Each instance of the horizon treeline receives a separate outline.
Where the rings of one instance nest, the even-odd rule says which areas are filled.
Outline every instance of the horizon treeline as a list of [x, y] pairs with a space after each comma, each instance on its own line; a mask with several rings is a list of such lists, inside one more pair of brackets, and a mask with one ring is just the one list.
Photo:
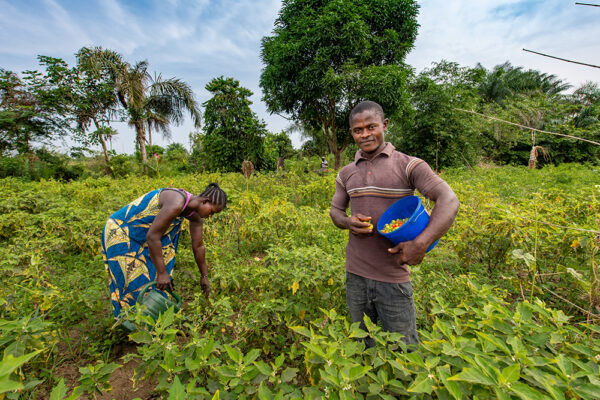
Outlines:
[[[216, 77], [205, 85], [212, 98], [199, 105], [190, 86], [177, 77], [165, 78], [159, 73], [150, 74], [147, 61], [130, 64], [119, 54], [109, 49], [83, 47], [76, 54], [76, 66], [70, 66], [60, 58], [38, 56], [40, 70], [30, 70], [19, 73], [0, 68], [0, 177], [17, 176], [28, 179], [75, 179], [88, 176], [142, 174], [171, 174], [210, 171], [240, 171], [242, 160], [251, 160], [257, 170], [272, 171], [285, 159], [315, 156], [331, 158], [333, 153], [323, 132], [308, 126], [301, 121], [293, 121], [285, 132], [271, 133], [251, 109], [250, 92], [233, 77]], [[426, 159], [437, 171], [448, 167], [472, 166], [482, 162], [503, 165], [528, 165], [532, 167], [566, 162], [597, 163], [600, 154], [600, 102], [600, 86], [595, 82], [587, 82], [575, 88], [553, 75], [504, 63], [489, 70], [479, 64], [471, 68], [443, 60], [418, 73], [406, 65], [406, 100], [389, 115], [390, 125], [386, 138], [399, 150]], [[179, 142], [164, 147], [152, 144], [152, 137], [158, 133], [168, 140], [171, 126], [181, 124], [187, 115], [192, 118], [197, 130], [189, 134], [190, 149]], [[132, 134], [114, 130], [113, 122], [125, 122], [134, 129], [131, 139], [136, 145], [134, 154], [119, 154], [109, 149], [111, 136]], [[290, 134], [297, 132], [305, 140], [300, 150], [292, 147]], [[343, 149], [343, 160], [352, 160], [356, 147], [351, 142]], [[67, 151], [58, 149], [53, 143], [66, 138], [73, 144]], [[342, 135], [350, 135], [342, 129]]]

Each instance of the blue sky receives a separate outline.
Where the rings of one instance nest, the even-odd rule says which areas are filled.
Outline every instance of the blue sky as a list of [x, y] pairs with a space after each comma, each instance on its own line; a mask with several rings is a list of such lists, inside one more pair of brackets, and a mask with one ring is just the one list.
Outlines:
[[[258, 83], [262, 67], [259, 54], [261, 38], [270, 34], [281, 5], [280, 0], [195, 0], [146, 0], [142, 1], [106, 0], [0, 0], [0, 67], [17, 72], [39, 68], [35, 57], [39, 54], [62, 58], [72, 65], [75, 51], [84, 46], [100, 46], [118, 51], [130, 62], [148, 60], [151, 72], [161, 73], [165, 78], [178, 77], [191, 84], [200, 102], [208, 100], [209, 95], [203, 87], [213, 78], [219, 76], [232, 77], [254, 92], [252, 110], [267, 123], [268, 130], [279, 132], [290, 124], [280, 116], [267, 114]], [[524, 52], [525, 48], [596, 65], [600, 64], [600, 8], [575, 5], [575, 1], [555, 0], [420, 0], [419, 33], [415, 46], [406, 61], [419, 72], [442, 58], [466, 66], [473, 66], [480, 61], [487, 69], [508, 60], [514, 65], [541, 70], [577, 85], [589, 80], [600, 81], [600, 70], [554, 60]], [[134, 132], [125, 125], [118, 124], [119, 137], [112, 142], [116, 152], [132, 152]], [[180, 127], [172, 127], [173, 141], [188, 145], [188, 133], [193, 129], [189, 119]], [[299, 137], [293, 137], [294, 145], [300, 145]], [[169, 144], [155, 137], [156, 144]]]

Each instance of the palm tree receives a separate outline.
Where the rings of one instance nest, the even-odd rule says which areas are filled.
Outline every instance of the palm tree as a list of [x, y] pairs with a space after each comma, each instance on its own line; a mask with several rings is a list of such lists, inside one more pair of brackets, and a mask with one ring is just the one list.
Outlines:
[[188, 111], [196, 127], [200, 126], [201, 115], [198, 104], [195, 99], [191, 87], [186, 83], [176, 78], [164, 79], [159, 75], [152, 79], [147, 70], [148, 65], [146, 61], [136, 63], [133, 67], [128, 67], [124, 74], [118, 82], [119, 97], [123, 106], [127, 112], [128, 124], [136, 129], [136, 139], [141, 151], [142, 161], [145, 167], [147, 161], [146, 144], [146, 131], [153, 126], [168, 136], [170, 132], [168, 128], [170, 123], [181, 124], [184, 119], [184, 112]]
[[[495, 66], [492, 70], [486, 73], [478, 88], [479, 93], [487, 102], [495, 102], [502, 105], [505, 99], [518, 94], [530, 92], [538, 90], [550, 97], [557, 95], [569, 88], [571, 86], [554, 76], [535, 70], [524, 70], [523, 67], [514, 67], [508, 61], [503, 64]], [[478, 68], [483, 68], [479, 63]]]
[[[110, 160], [107, 143], [117, 132], [110, 125], [111, 120], [117, 116], [120, 102], [116, 93], [116, 66], [124, 63], [120, 55], [116, 52], [98, 47], [90, 48], [84, 47], [76, 53], [78, 75], [82, 78], [81, 83], [85, 88], [77, 106], [77, 125], [85, 132], [93, 124], [96, 130], [88, 135], [92, 142], [99, 141], [102, 147], [105, 159], [107, 172], [111, 175]], [[109, 64], [113, 68], [106, 68]]]
[[136, 130], [136, 141], [140, 149], [145, 171], [147, 162], [146, 141], [146, 132], [153, 128], [157, 129], [167, 136], [170, 134], [169, 127], [170, 122], [179, 125], [184, 121], [184, 112], [188, 111], [196, 127], [200, 126], [201, 115], [199, 105], [196, 101], [191, 86], [177, 78], [163, 79], [160, 74], [153, 79], [148, 72], [148, 61], [142, 61], [132, 65], [126, 62], [116, 53], [98, 48], [89, 49], [89, 56], [96, 59], [99, 65], [110, 71], [115, 83], [117, 97], [126, 112], [128, 124]]

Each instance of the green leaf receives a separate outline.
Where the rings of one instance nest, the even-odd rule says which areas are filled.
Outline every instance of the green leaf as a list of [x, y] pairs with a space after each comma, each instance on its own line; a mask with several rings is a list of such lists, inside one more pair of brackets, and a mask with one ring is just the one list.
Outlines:
[[302, 344], [315, 354], [318, 356], [320, 356], [322, 358], [326, 358], [326, 354], [323, 351], [318, 345], [311, 343], [302, 343]]
[[351, 368], [348, 375], [348, 379], [349, 381], [353, 381], [358, 379], [362, 377], [368, 372], [371, 370], [371, 367], [366, 366], [362, 366], [358, 365], [360, 366], [355, 366]]
[[498, 339], [492, 336], [482, 332], [478, 331], [476, 331], [477, 336], [484, 340], [503, 352], [507, 355], [511, 355], [510, 349], [502, 342]]
[[439, 363], [441, 359], [439, 358], [441, 357], [429, 357], [431, 358], [426, 358], [425, 362], [427, 370], [430, 370], [436, 367]]
[[296, 375], [298, 371], [298, 369], [296, 368], [287, 367], [281, 374], [281, 381], [284, 382], [288, 382], [293, 379]]
[[169, 390], [169, 394], [168, 399], [171, 400], [185, 400], [186, 398], [186, 394], [184, 386], [180, 381], [178, 377], [179, 376], [175, 376], [174, 380]]
[[248, 364], [253, 362], [254, 361], [260, 356], [261, 352], [261, 350], [257, 349], [252, 349], [251, 351], [246, 354], [246, 356], [244, 356], [244, 364]]
[[261, 374], [268, 376], [273, 372], [273, 369], [267, 364], [263, 361], [259, 360], [258, 362], [254, 362], [254, 364], [257, 368]]
[[285, 361], [285, 357], [283, 353], [282, 353], [276, 359], [275, 358], [274, 369], [278, 369], [282, 366], [284, 361]]
[[407, 389], [409, 392], [420, 393], [425, 393], [430, 394], [433, 390], [433, 379], [429, 378], [428, 373], [419, 373], [413, 382], [411, 386]]
[[190, 371], [195, 371], [199, 369], [204, 365], [204, 361], [197, 359], [189, 357], [185, 358], [184, 364], [187, 370]]
[[573, 350], [588, 357], [588, 358], [592, 358], [596, 355], [594, 351], [588, 346], [577, 344], [567, 343], [566, 345]]
[[449, 371], [451, 370], [447, 367], [438, 367], [436, 370], [444, 386], [453, 397], [456, 400], [461, 400], [463, 396], [459, 385], [455, 382], [447, 380], [450, 376]]
[[102, 365], [98, 372], [99, 376], [108, 376], [112, 374], [115, 370], [121, 367], [121, 365], [116, 363], [112, 363]]
[[598, 385], [588, 384], [582, 384], [584, 385], [574, 386], [573, 389], [577, 394], [583, 398], [592, 399], [600, 399], [600, 388]]
[[36, 386], [44, 382], [43, 380], [33, 380], [25, 383], [23, 389], [25, 391], [29, 391], [33, 389]]
[[236, 370], [233, 368], [229, 366], [221, 366], [216, 368], [217, 372], [218, 372], [223, 376], [227, 377], [232, 378], [237, 376]]
[[408, 353], [402, 354], [403, 357], [410, 362], [419, 366], [423, 368], [426, 368], [426, 366], [421, 356], [421, 355], [416, 352], [411, 352], [413, 353]]
[[361, 329], [357, 326], [354, 326], [352, 330], [349, 335], [350, 338], [364, 338], [368, 336], [368, 333]]
[[19, 382], [9, 380], [7, 376], [0, 378], [0, 394], [3, 393], [11, 391], [18, 390], [23, 388], [23, 385]]
[[213, 350], [214, 348], [214, 340], [213, 338], [209, 338], [206, 343], [202, 349], [202, 354], [204, 358], [208, 358]]
[[368, 387], [368, 394], [371, 395], [375, 395], [379, 394], [382, 390], [383, 388], [381, 384], [375, 383], [370, 383]]
[[494, 388], [494, 391], [498, 400], [511, 400], [511, 396], [504, 392], [502, 389], [498, 388]]
[[519, 382], [515, 382], [510, 385], [510, 390], [522, 399], [525, 400], [546, 400], [548, 397], [536, 390], [529, 386]]
[[520, 315], [522, 321], [531, 321], [532, 315], [532, 311], [528, 303], [523, 303], [519, 302], [516, 307], [517, 311]]
[[562, 353], [557, 356], [556, 363], [561, 371], [565, 376], [565, 377], [568, 376], [572, 375], [572, 363], [567, 359], [569, 358], [564, 357]]
[[581, 325], [595, 332], [596, 333], [600, 333], [600, 326], [593, 324], [589, 324], [585, 323]]
[[84, 390], [82, 386], [76, 386], [72, 391], [70, 395], [65, 399], [68, 400], [75, 400], [82, 396], [84, 392]]
[[0, 378], [6, 377], [11, 374], [14, 370], [18, 368], [24, 364], [32, 358], [39, 354], [43, 350], [38, 350], [31, 353], [16, 358], [9, 354], [3, 358], [0, 362]]
[[225, 349], [232, 361], [239, 364], [242, 360], [243, 356], [240, 350], [236, 348], [231, 347], [231, 346], [226, 344], [224, 347]]
[[559, 385], [560, 382], [556, 376], [544, 373], [537, 369], [532, 368], [530, 369], [524, 369], [523, 372], [527, 375], [531, 377], [541, 386], [545, 388], [547, 392], [551, 395], [553, 399], [558, 400], [565, 400], [563, 385]]
[[519, 380], [520, 376], [520, 365], [518, 364], [512, 364], [503, 369], [501, 373], [502, 376], [507, 383], [511, 383]]
[[447, 379], [450, 381], [462, 381], [490, 386], [495, 385], [494, 381], [487, 376], [483, 373], [476, 367], [470, 368], [463, 368], [463, 371]]
[[160, 314], [157, 323], [162, 329], [166, 328], [172, 324], [174, 319], [174, 308], [175, 307], [171, 306], [164, 312]]
[[524, 261], [527, 266], [529, 266], [533, 263], [535, 262], [535, 258], [529, 253], [528, 253], [521, 249], [514, 249], [511, 254], [514, 259]]
[[66, 386], [64, 382], [64, 378], [61, 378], [59, 382], [53, 389], [50, 395], [49, 400], [63, 400], [65, 396], [66, 396], [67, 390]]
[[434, 326], [438, 328], [443, 335], [446, 336], [447, 339], [452, 340], [453, 336], [451, 333], [451, 329], [450, 326], [437, 317], [436, 320], [434, 324]]
[[149, 332], [145, 331], [137, 331], [131, 334], [130, 335], [131, 339], [137, 343], [149, 344], [152, 343], [153, 337], [152, 339], [152, 335]]
[[259, 400], [271, 400], [273, 399], [273, 395], [271, 391], [265, 386], [264, 382], [261, 382], [258, 389], [258, 396]]
[[501, 373], [498, 368], [495, 367], [492, 363], [488, 361], [484, 358], [480, 356], [475, 356], [474, 359], [477, 364], [481, 369], [481, 371], [492, 379], [496, 385], [500, 382]]

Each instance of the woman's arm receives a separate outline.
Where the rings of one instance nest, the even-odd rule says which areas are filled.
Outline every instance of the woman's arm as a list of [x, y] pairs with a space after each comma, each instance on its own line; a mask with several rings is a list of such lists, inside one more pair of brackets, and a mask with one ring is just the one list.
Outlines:
[[168, 288], [173, 289], [170, 277], [167, 271], [162, 252], [162, 246], [161, 239], [164, 235], [172, 223], [178, 216], [182, 210], [184, 203], [183, 197], [178, 193], [171, 191], [163, 191], [159, 196], [160, 211], [152, 223], [147, 233], [146, 238], [151, 259], [156, 269], [156, 285], [159, 290], [164, 290]]
[[203, 219], [196, 213], [189, 218], [190, 226], [190, 232], [192, 243], [192, 248], [195, 260], [201, 275], [201, 287], [206, 297], [210, 297], [210, 286], [208, 278], [208, 267], [205, 258], [205, 247], [203, 243]]

